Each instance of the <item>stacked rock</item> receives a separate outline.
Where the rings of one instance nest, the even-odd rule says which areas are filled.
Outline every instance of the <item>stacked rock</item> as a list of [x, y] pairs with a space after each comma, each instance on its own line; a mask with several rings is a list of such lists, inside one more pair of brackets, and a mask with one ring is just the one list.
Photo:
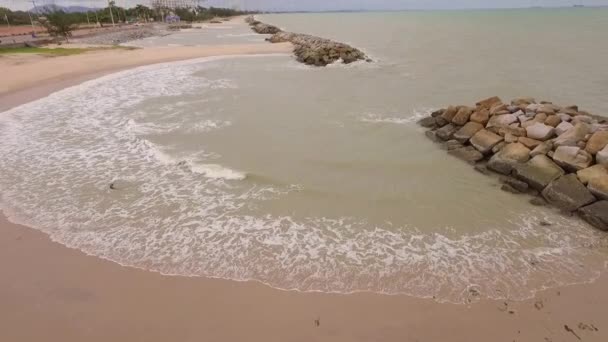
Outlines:
[[249, 23], [255, 32], [263, 34], [273, 34], [266, 40], [272, 43], [291, 42], [294, 46], [294, 53], [298, 61], [309, 65], [320, 66], [325, 66], [341, 60], [345, 65], [360, 60], [366, 60], [370, 61], [363, 52], [346, 44], [337, 42], [331, 40], [310, 35], [281, 31], [279, 28], [256, 21], [253, 17], [248, 17], [244, 20]]
[[259, 22], [255, 23], [251, 23], [251, 27], [253, 31], [259, 34], [275, 34], [281, 32], [281, 31], [282, 30], [275, 26], [266, 24]]
[[532, 98], [517, 98], [506, 104], [498, 97], [492, 97], [478, 102], [475, 107], [461, 106], [452, 106], [433, 112], [430, 116], [419, 121], [420, 125], [429, 129], [425, 134], [434, 141], [443, 143], [449, 154], [476, 165], [476, 169], [484, 172], [490, 170], [502, 175], [503, 190], [515, 193], [527, 192], [541, 195], [544, 201], [538, 198], [532, 200], [532, 204], [540, 204], [545, 201], [566, 212], [575, 212], [592, 225], [602, 230], [608, 230], [608, 123], [606, 119], [580, 110], [577, 106], [560, 106], [544, 101], [538, 103]]

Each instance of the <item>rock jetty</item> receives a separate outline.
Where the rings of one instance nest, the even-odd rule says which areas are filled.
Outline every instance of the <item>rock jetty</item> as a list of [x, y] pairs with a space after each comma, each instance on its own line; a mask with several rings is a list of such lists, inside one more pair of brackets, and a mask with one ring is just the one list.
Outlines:
[[259, 22], [251, 16], [244, 19], [251, 27], [253, 31], [262, 34], [269, 34], [273, 35], [265, 40], [272, 43], [291, 42], [294, 46], [294, 53], [298, 61], [305, 64], [317, 66], [325, 66], [340, 61], [345, 64], [349, 64], [361, 60], [371, 61], [363, 52], [347, 44], [337, 42], [327, 39], [310, 35], [283, 31], [278, 27]]
[[550, 204], [567, 213], [576, 213], [587, 222], [601, 230], [608, 231], [608, 119], [580, 110], [577, 105], [559, 106], [547, 101], [538, 102], [532, 98], [518, 98], [506, 103], [496, 96], [479, 101], [474, 106], [456, 105], [435, 111], [417, 123], [429, 130], [424, 133], [432, 140], [443, 145], [449, 154], [475, 165], [476, 170], [487, 174], [491, 172], [501, 175], [502, 190], [514, 193], [527, 193], [535, 196], [530, 202], [536, 205]]

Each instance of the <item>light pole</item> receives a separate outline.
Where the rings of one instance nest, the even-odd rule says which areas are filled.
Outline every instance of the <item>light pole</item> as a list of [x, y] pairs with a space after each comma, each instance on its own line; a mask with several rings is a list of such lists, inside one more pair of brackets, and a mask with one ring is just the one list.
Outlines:
[[[33, 31], [33, 37], [36, 37], [36, 31], [33, 20], [31, 13], [28, 10], [28, 15], [30, 19], [31, 24]], [[34, 7], [34, 9], [37, 13], [37, 9], [36, 5], [35, 0], [33, 0], [31, 1]]]
[[108, 0], [108, 5], [110, 12], [110, 14], [113, 28], [115, 25], [112, 10], [113, 1], [112, 0]]

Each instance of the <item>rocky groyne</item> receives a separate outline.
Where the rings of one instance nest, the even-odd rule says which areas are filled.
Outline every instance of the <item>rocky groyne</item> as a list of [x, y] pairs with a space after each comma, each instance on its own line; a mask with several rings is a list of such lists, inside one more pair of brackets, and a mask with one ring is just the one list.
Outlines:
[[273, 35], [265, 40], [272, 43], [291, 42], [294, 46], [294, 53], [298, 61], [305, 64], [317, 66], [325, 66], [340, 61], [345, 64], [349, 64], [357, 61], [364, 60], [371, 61], [363, 52], [351, 46], [346, 44], [315, 36], [304, 34], [283, 31], [278, 27], [260, 22], [251, 16], [244, 19], [251, 27], [253, 31], [262, 34], [269, 34]]
[[417, 123], [428, 129], [426, 135], [435, 142], [442, 144], [449, 154], [475, 165], [476, 170], [486, 174], [495, 173], [501, 176], [502, 190], [518, 194], [525, 193], [535, 196], [529, 201], [536, 205], [550, 204], [564, 212], [578, 215], [592, 225], [608, 232], [608, 123], [606, 119], [581, 110], [575, 105], [561, 106], [545, 101], [538, 102], [531, 98], [517, 98], [505, 104], [499, 97], [492, 97], [478, 102], [473, 106], [451, 106], [436, 111]]

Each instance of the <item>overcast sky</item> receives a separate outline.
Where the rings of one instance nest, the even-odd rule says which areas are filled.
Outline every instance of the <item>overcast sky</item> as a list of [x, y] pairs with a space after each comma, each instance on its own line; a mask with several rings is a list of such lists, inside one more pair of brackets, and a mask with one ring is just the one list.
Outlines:
[[[361, 9], [372, 10], [426, 9], [488, 8], [500, 8], [542, 6], [570, 6], [574, 4], [582, 4], [589, 6], [608, 5], [608, 0], [209, 0], [203, 4], [220, 7], [232, 7], [236, 6], [242, 9], [277, 10], [285, 11], [294, 10], [357, 10]], [[35, 0], [37, 5], [54, 3], [60, 5], [78, 5], [92, 7], [103, 7], [107, 0]], [[31, 0], [0, 0], [0, 7], [25, 10], [33, 7]], [[149, 4], [150, 0], [115, 0], [119, 6], [132, 6], [139, 3]]]

